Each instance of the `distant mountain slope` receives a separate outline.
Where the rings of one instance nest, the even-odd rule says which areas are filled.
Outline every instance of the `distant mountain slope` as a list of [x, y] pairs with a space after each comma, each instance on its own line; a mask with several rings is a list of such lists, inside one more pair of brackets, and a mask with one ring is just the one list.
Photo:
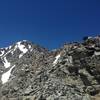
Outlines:
[[83, 43], [73, 42], [75, 43], [68, 43], [64, 44], [64, 46], [56, 50], [50, 51], [38, 45], [37, 45], [25, 40], [18, 42], [15, 44], [6, 48], [1, 48], [0, 51], [0, 95], [1, 99], [0, 100], [11, 100], [10, 98], [15, 98], [14, 100], [24, 100], [22, 99], [27, 100], [27, 96], [28, 97], [32, 100], [33, 100], [32, 97], [35, 100], [92, 100], [90, 96], [94, 96], [99, 94], [100, 90], [100, 37], [99, 36], [95, 37], [85, 37]]

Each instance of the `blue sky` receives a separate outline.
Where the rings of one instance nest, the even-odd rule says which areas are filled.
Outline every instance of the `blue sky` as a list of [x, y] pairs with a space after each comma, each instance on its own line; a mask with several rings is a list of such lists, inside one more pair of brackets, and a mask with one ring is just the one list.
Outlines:
[[100, 34], [100, 0], [0, 0], [0, 47], [4, 47], [16, 42], [16, 41], [23, 40], [28, 40], [41, 45], [47, 48], [51, 49], [60, 47], [64, 42], [77, 41], [81, 41], [82, 37], [85, 36], [89, 35], [94, 36]]

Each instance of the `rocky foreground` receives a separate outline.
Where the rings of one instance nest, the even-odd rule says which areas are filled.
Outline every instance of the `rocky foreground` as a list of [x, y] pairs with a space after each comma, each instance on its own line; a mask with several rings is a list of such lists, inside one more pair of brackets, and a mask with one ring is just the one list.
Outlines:
[[85, 37], [83, 41], [84, 42], [78, 43], [79, 42], [69, 43], [65, 43], [64, 46], [56, 50], [50, 51], [38, 45], [37, 45], [25, 40], [18, 42], [15, 44], [6, 48], [1, 48], [0, 51], [0, 100], [100, 100], [100, 36], [96, 36], [98, 37]]

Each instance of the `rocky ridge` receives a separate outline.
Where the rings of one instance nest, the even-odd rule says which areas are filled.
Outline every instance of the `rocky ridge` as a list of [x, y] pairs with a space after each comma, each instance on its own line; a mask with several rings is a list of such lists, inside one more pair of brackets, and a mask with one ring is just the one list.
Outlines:
[[6, 48], [1, 48], [0, 51], [0, 94], [1, 100], [92, 100], [91, 96], [92, 97], [99, 94], [100, 90], [100, 36], [96, 36], [98, 37], [84, 37], [84, 41], [81, 43], [76, 42], [72, 43], [65, 43], [64, 46], [56, 50], [50, 51], [38, 45], [37, 45], [25, 40], [18, 42], [15, 44]]

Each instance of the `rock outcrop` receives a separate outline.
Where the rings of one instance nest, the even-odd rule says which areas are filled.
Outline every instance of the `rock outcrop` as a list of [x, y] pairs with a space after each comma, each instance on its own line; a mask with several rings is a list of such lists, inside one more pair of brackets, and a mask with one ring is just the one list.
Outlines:
[[83, 42], [81, 43], [76, 42], [72, 43], [68, 43], [64, 44], [64, 46], [56, 50], [50, 51], [38, 45], [33, 44], [30, 42], [25, 40], [23, 41], [18, 42], [15, 44], [7, 48], [1, 48], [0, 51], [0, 96], [1, 100], [92, 100], [92, 98], [100, 93], [100, 36], [96, 36], [98, 37], [85, 37]]

